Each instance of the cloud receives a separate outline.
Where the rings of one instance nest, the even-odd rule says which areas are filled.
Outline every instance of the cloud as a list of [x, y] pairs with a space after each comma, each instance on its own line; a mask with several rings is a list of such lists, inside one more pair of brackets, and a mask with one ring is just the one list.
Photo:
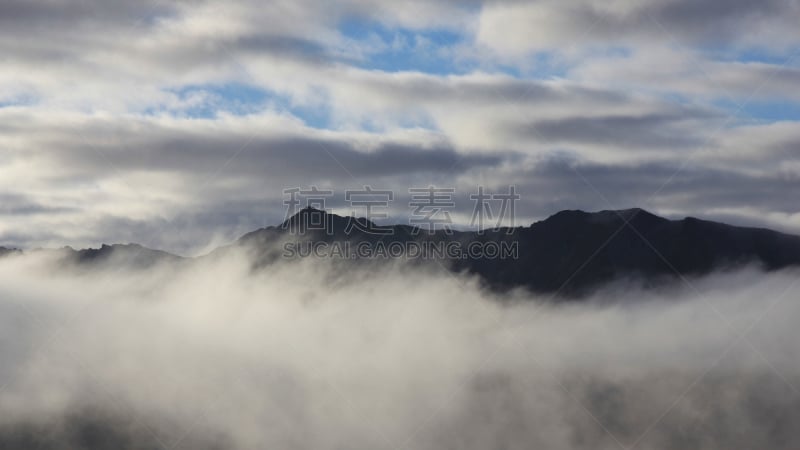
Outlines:
[[[533, 138], [541, 138], [549, 142], [586, 143], [614, 146], [628, 146], [646, 151], [667, 148], [674, 152], [681, 148], [701, 146], [704, 142], [692, 127], [685, 127], [684, 123], [692, 121], [688, 114], [675, 115], [665, 114], [650, 114], [648, 115], [614, 115], [594, 117], [571, 117], [560, 120], [543, 120], [532, 125], [527, 131]], [[702, 120], [703, 127], [711, 121]], [[522, 133], [527, 132], [523, 128]]]
[[[546, 172], [549, 162], [563, 158], [588, 169], [587, 178], [614, 203], [646, 198], [686, 164], [694, 168], [649, 206], [664, 214], [736, 212], [735, 220], [796, 231], [795, 210], [788, 208], [798, 169], [791, 158], [795, 143], [791, 113], [769, 105], [781, 101], [793, 106], [797, 68], [786, 48], [796, 43], [796, 3], [777, 0], [754, 6], [748, 2], [614, 1], [598, 5], [585, 2], [379, 2], [345, 1], [328, 3], [276, 0], [265, 4], [241, 0], [223, 4], [201, 1], [171, 3], [118, 1], [96, 6], [81, 2], [5, 2], [0, 17], [0, 48], [5, 56], [0, 73], [0, 186], [10, 201], [1, 209], [0, 242], [14, 246], [83, 246], [130, 240], [189, 254], [282, 219], [279, 194], [284, 188], [315, 184], [332, 186], [338, 191], [370, 183], [403, 192], [417, 185], [442, 184], [471, 193], [477, 184], [498, 187], [510, 180], [536, 189], [526, 193], [525, 221], [541, 218], [563, 208], [597, 209], [598, 195], [571, 170]], [[407, 63], [384, 49], [403, 40], [425, 43], [431, 65]], [[598, 166], [623, 179], [605, 181], [590, 172]], [[750, 100], [768, 111], [736, 109]], [[702, 177], [721, 183], [720, 192]], [[456, 216], [470, 216], [466, 205]]]
[[[110, 242], [137, 242], [182, 253], [208, 249], [209, 242], [222, 243], [213, 236], [223, 235], [228, 242], [253, 229], [283, 221], [283, 190], [293, 187], [335, 188], [340, 199], [345, 188], [362, 188], [367, 184], [406, 193], [410, 186], [444, 182], [469, 172], [502, 165], [515, 158], [514, 153], [459, 153], [442, 136], [424, 131], [380, 134], [311, 130], [281, 115], [267, 114], [218, 120], [127, 117], [124, 121], [112, 116], [88, 118], [81, 114], [31, 114], [27, 111], [6, 111], [4, 142], [9, 144], [1, 170], [4, 175], [2, 185], [8, 200], [0, 213], [7, 219], [0, 231], [1, 240], [13, 246], [84, 246]], [[33, 219], [40, 225], [32, 228], [23, 226]]]
[[[676, 108], [659, 115], [650, 103], [638, 106], [644, 115], [629, 114], [611, 115], [531, 117], [528, 123], [494, 131], [493, 142], [508, 142], [504, 149], [464, 149], [445, 134], [418, 129], [375, 132], [314, 130], [293, 118], [273, 113], [201, 119], [150, 117], [87, 116], [74, 113], [34, 113], [24, 108], [3, 110], [6, 152], [0, 170], [7, 199], [0, 239], [4, 245], [25, 247], [97, 246], [102, 243], [135, 242], [184, 254], [196, 254], [231, 241], [251, 230], [283, 221], [283, 189], [315, 185], [336, 191], [329, 206], [349, 215], [352, 211], [342, 197], [344, 190], [368, 186], [395, 191], [392, 222], [407, 223], [408, 188], [434, 185], [456, 188], [459, 200], [453, 212], [459, 226], [468, 226], [473, 204], [467, 197], [481, 185], [500, 192], [515, 184], [522, 195], [516, 224], [527, 224], [562, 209], [578, 208], [588, 210], [642, 206], [675, 218], [690, 215], [798, 232], [792, 196], [775, 196], [775, 192], [790, 192], [797, 180], [797, 168], [786, 162], [797, 141], [792, 123], [746, 126], [708, 137], [705, 125], [715, 117], [702, 109]], [[458, 120], [481, 120], [467, 113]]]
[[512, 57], [533, 51], [560, 48], [580, 49], [585, 46], [623, 46], [668, 41], [690, 46], [699, 45], [726, 45], [757, 46], [788, 50], [799, 38], [792, 25], [797, 20], [800, 9], [794, 0], [772, 0], [756, 4], [745, 1], [702, 0], [698, 1], [683, 0], [611, 1], [599, 5], [591, 1], [562, 2], [547, 0], [539, 2], [487, 2], [482, 12], [477, 33], [477, 41], [503, 56]]
[[590, 55], [579, 65], [570, 70], [570, 75], [578, 80], [623, 88], [660, 93], [664, 95], [680, 94], [696, 101], [726, 100], [736, 107], [759, 101], [772, 101], [790, 98], [796, 101], [794, 89], [790, 88], [798, 83], [797, 55], [793, 54], [778, 56], [766, 61], [738, 61], [735, 52], [728, 56], [722, 51], [717, 54], [695, 49], [677, 48], [667, 45], [649, 45], [632, 48], [630, 52], [623, 55]]
[[328, 264], [308, 262], [254, 274], [241, 256], [177, 268], [163, 267], [142, 273], [110, 268], [89, 273], [55, 269], [46, 253], [0, 260], [0, 333], [9, 338], [0, 340], [0, 442], [9, 446], [124, 448], [146, 445], [182, 448], [316, 448], [338, 444], [349, 447], [480, 448], [497, 445], [509, 448], [618, 448], [618, 442], [640, 448], [685, 448], [688, 442], [708, 449], [729, 448], [735, 442], [761, 448], [795, 448], [798, 398], [793, 388], [800, 379], [792, 318], [796, 316], [796, 303], [782, 297], [794, 284], [796, 273], [765, 274], [749, 270], [693, 281], [695, 288], [646, 291], [630, 286], [611, 286], [583, 304], [551, 305], [517, 292], [503, 301], [477, 289], [474, 280], [405, 267], [335, 270]]

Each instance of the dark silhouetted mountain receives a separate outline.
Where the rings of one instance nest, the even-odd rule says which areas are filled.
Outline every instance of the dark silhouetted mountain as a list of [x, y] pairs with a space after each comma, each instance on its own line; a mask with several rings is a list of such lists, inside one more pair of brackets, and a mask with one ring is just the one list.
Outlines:
[[[343, 254], [326, 253], [344, 271], [351, 266], [339, 264], [345, 257], [350, 264], [370, 265], [388, 261], [407, 260], [453, 271], [477, 275], [489, 288], [501, 291], [519, 287], [539, 292], [579, 295], [598, 285], [619, 279], [636, 279], [647, 285], [754, 264], [766, 270], [775, 270], [800, 264], [800, 237], [765, 229], [739, 227], [689, 217], [681, 220], [667, 220], [640, 209], [588, 213], [576, 210], [562, 211], [544, 220], [525, 227], [489, 229], [479, 232], [437, 230], [431, 233], [409, 225], [380, 226], [363, 218], [345, 217], [306, 207], [280, 225], [257, 230], [243, 236], [233, 244], [196, 259], [211, 258], [235, 250], [244, 250], [252, 257], [255, 268], [301, 259], [307, 255], [311, 245], [326, 244], [328, 249], [348, 245], [351, 253]], [[68, 247], [61, 250], [65, 262], [87, 268], [124, 267], [147, 268], [159, 263], [194, 260], [133, 244], [125, 245], [104, 245], [98, 249], [74, 250]], [[514, 257], [493, 257], [487, 254], [473, 255], [447, 254], [447, 245], [455, 245], [463, 251], [472, 245], [515, 250]], [[410, 243], [423, 250], [413, 255], [403, 254], [398, 258], [386, 248], [406, 249]], [[306, 251], [287, 252], [287, 244]], [[0, 256], [16, 250], [0, 249]], [[359, 245], [364, 254], [354, 254]]]
[[164, 251], [151, 249], [137, 244], [119, 244], [109, 245], [103, 244], [99, 249], [89, 249], [75, 250], [69, 247], [58, 250], [63, 253], [64, 261], [80, 266], [95, 267], [111, 267], [118, 266], [128, 268], [147, 268], [159, 263], [176, 262], [185, 259], [181, 257]]
[[5, 256], [16, 254], [20, 254], [22, 253], [20, 250], [13, 248], [0, 247], [0, 258], [1, 258]]
[[[682, 220], [667, 220], [640, 209], [588, 213], [581, 211], [563, 211], [528, 227], [505, 228], [486, 230], [482, 233], [437, 230], [433, 234], [405, 225], [380, 227], [362, 218], [344, 217], [309, 208], [301, 211], [279, 226], [257, 230], [242, 237], [235, 245], [252, 249], [259, 264], [272, 264], [287, 252], [279, 243], [293, 242], [360, 243], [371, 249], [397, 242], [405, 244], [409, 242], [459, 243], [463, 249], [472, 242], [510, 245], [517, 245], [517, 258], [493, 258], [486, 256], [459, 258], [434, 256], [430, 258], [452, 270], [478, 275], [489, 287], [501, 290], [522, 286], [538, 292], [578, 294], [599, 284], [619, 279], [638, 278], [646, 283], [654, 283], [679, 277], [705, 275], [713, 270], [734, 268], [754, 263], [769, 271], [800, 264], [800, 237], [758, 228], [738, 227], [689, 217]], [[392, 235], [379, 234], [388, 228]], [[382, 259], [372, 257], [369, 262]]]

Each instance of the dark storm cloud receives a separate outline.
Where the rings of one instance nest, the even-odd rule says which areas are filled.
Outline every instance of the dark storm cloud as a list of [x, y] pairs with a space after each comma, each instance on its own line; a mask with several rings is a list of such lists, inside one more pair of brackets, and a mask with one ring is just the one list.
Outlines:
[[[755, 2], [746, 0], [682, 0], [678, 1], [654, 2], [651, 7], [645, 6], [642, 10], [642, 14], [638, 17], [642, 22], [642, 28], [651, 27], [647, 20], [650, 16], [665, 27], [668, 32], [673, 31], [679, 36], [689, 33], [706, 41], [723, 42], [732, 36], [736, 37], [747, 33], [746, 25], [755, 21], [762, 21], [785, 15], [796, 17], [800, 10], [800, 4], [795, 0], [767, 0]], [[795, 34], [794, 39], [800, 36]]]
[[39, 214], [56, 214], [70, 212], [76, 212], [75, 208], [60, 206], [45, 205], [25, 195], [10, 193], [0, 193], [0, 217], [4, 216], [19, 215], [21, 216]]
[[249, 57], [256, 56], [260, 53], [268, 53], [283, 58], [304, 60], [309, 62], [322, 63], [332, 62], [333, 56], [325, 46], [317, 42], [311, 40], [287, 36], [253, 35], [248, 35], [240, 38], [230, 44], [232, 48], [244, 53], [243, 57]]
[[770, 0], [763, 2], [750, 2], [746, 0], [650, 0], [630, 2], [612, 1], [599, 3], [587, 0], [564, 2], [553, 0], [544, 0], [536, 2], [487, 2], [481, 20], [479, 40], [493, 50], [504, 56], [518, 56], [530, 51], [558, 49], [567, 46], [612, 47], [637, 48], [668, 43], [688, 46], [753, 47], [769, 47], [784, 53], [800, 40], [795, 25], [800, 17], [800, 6], [796, 0]]
[[[30, 1], [22, 0], [8, 0], [0, 3], [0, 22], [6, 27], [40, 27], [45, 30], [49, 26], [73, 26], [78, 24], [95, 22], [96, 25], [102, 25], [104, 21], [108, 27], [114, 23], [129, 22], [157, 15], [167, 15], [175, 11], [176, 3], [167, 3], [157, 0], [127, 1], [122, 0], [100, 1], [78, 1], [60, 0], [56, 1], [34, 0]], [[186, 5], [192, 2], [181, 2]]]
[[[508, 77], [494, 79], [487, 77], [441, 78], [429, 76], [418, 76], [394, 81], [396, 85], [404, 94], [420, 101], [463, 101], [468, 100], [474, 104], [497, 103], [524, 104], [528, 102], [591, 102], [604, 103], [625, 102], [631, 100], [625, 94], [611, 90], [575, 85], [560, 86], [532, 80], [519, 80]], [[375, 78], [372, 80], [378, 87], [385, 88], [385, 82], [394, 80]]]
[[711, 129], [714, 123], [713, 118], [718, 116], [706, 112], [694, 111], [687, 111], [682, 113], [659, 113], [636, 115], [616, 115], [612, 114], [589, 117], [570, 117], [558, 119], [536, 121], [526, 126], [522, 126], [516, 131], [531, 138], [539, 138], [557, 143], [574, 143], [595, 144], [622, 147], [634, 147], [644, 151], [651, 149], [672, 149], [676, 151], [688, 147], [697, 147], [703, 145], [707, 139], [704, 132], [706, 128]]
[[408, 175], [414, 173], [461, 172], [472, 168], [496, 166], [515, 155], [479, 155], [461, 154], [449, 147], [425, 148], [411, 144], [393, 143], [380, 143], [370, 150], [357, 150], [352, 143], [332, 139], [295, 136], [255, 137], [246, 135], [202, 134], [172, 133], [168, 130], [152, 130], [143, 141], [120, 146], [115, 142], [104, 145], [88, 145], [79, 141], [57, 153], [57, 159], [69, 167], [69, 171], [84, 168], [76, 174], [106, 172], [150, 169], [156, 172], [171, 172], [192, 176], [210, 176], [223, 169], [237, 176], [295, 179], [327, 177], [348, 180], [353, 177]]
[[[594, 16], [590, 7], [585, 10], [586, 17], [584, 23], [597, 19], [597, 26], [607, 34], [619, 36], [620, 32], [635, 30], [642, 33], [651, 33], [656, 36], [667, 33], [679, 40], [692, 39], [713, 43], [721, 43], [731, 39], [739, 39], [747, 34], [749, 26], [764, 26], [764, 22], [781, 16], [796, 17], [800, 11], [800, 4], [795, 0], [770, 0], [755, 2], [744, 0], [670, 0], [658, 1], [632, 2], [631, 8], [616, 15], [602, 15]], [[800, 35], [796, 34], [790, 38], [797, 39]]]

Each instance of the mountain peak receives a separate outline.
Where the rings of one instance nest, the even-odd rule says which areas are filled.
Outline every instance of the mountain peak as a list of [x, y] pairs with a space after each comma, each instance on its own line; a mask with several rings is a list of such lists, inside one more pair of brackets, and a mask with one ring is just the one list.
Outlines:
[[669, 222], [669, 220], [656, 215], [638, 207], [616, 210], [603, 210], [595, 212], [588, 212], [581, 210], [564, 210], [552, 215], [540, 223], [546, 223], [560, 226], [567, 225], [590, 224], [601, 225], [630, 223], [636, 226], [637, 224], [646, 225]]
[[340, 232], [349, 232], [353, 230], [366, 230], [379, 228], [376, 224], [365, 218], [359, 218], [352, 216], [343, 216], [309, 206], [307, 206], [296, 213], [280, 224], [278, 228], [295, 232], [317, 231]]

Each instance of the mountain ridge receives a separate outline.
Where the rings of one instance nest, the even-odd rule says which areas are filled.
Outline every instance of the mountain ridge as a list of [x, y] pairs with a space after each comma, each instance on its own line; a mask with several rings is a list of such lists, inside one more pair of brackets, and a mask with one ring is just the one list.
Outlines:
[[[549, 292], [579, 295], [596, 286], [619, 279], [639, 278], [647, 284], [689, 276], [701, 276], [715, 270], [754, 264], [770, 271], [800, 265], [800, 237], [763, 228], [742, 227], [690, 217], [677, 220], [666, 219], [639, 208], [590, 212], [579, 210], [564, 210], [526, 226], [492, 228], [480, 231], [436, 230], [431, 233], [409, 225], [378, 225], [366, 219], [339, 215], [312, 208], [304, 208], [279, 225], [262, 228], [245, 234], [232, 243], [199, 257], [187, 258], [133, 244], [104, 245], [98, 249], [62, 249], [66, 261], [86, 266], [101, 266], [124, 260], [136, 267], [148, 267], [160, 262], [202, 260], [236, 249], [247, 249], [256, 269], [279, 262], [285, 252], [279, 244], [289, 242], [304, 242], [332, 244], [343, 243], [358, 244], [372, 249], [386, 243], [417, 244], [500, 244], [517, 246], [518, 254], [513, 258], [491, 258], [484, 255], [466, 258], [435, 257], [429, 259], [455, 272], [476, 275], [489, 288], [503, 291], [519, 287], [538, 292]], [[21, 252], [0, 248], [0, 256]]]

